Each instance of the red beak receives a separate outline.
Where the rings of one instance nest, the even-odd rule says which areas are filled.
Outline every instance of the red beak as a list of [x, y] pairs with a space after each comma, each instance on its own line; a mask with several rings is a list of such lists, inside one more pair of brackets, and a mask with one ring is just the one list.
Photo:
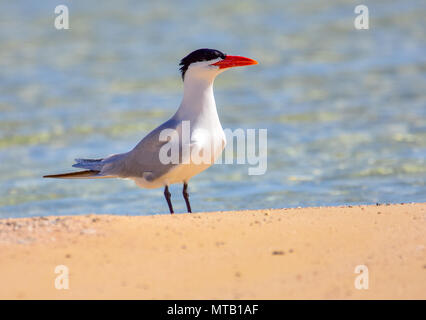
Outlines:
[[255, 60], [249, 58], [238, 56], [233, 56], [227, 55], [225, 59], [220, 61], [213, 64], [211, 65], [217, 66], [221, 69], [235, 67], [245, 66], [258, 64], [259, 63]]

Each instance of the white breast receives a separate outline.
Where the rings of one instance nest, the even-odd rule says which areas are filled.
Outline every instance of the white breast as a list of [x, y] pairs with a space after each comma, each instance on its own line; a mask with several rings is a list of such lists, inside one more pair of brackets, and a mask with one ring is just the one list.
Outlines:
[[[182, 154], [183, 159], [182, 164], [177, 165], [169, 171], [154, 181], [148, 181], [142, 178], [138, 178], [134, 179], [139, 186], [147, 188], [154, 188], [175, 183], [181, 183], [186, 182], [194, 176], [210, 167], [221, 155], [226, 143], [226, 139], [217, 112], [213, 91], [213, 84], [215, 73], [202, 78], [194, 73], [186, 73], [184, 84], [184, 96], [181, 105], [172, 119], [180, 124], [184, 121], [189, 122], [190, 132], [190, 139], [188, 148], [183, 147], [179, 149], [188, 151]], [[178, 130], [179, 135], [182, 135], [182, 131]], [[182, 136], [179, 142], [182, 143]]]

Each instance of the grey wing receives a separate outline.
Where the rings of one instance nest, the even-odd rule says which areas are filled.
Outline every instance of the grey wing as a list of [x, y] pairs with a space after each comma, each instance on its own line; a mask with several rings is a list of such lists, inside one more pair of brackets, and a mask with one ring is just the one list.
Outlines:
[[[112, 174], [118, 177], [124, 178], [137, 177], [144, 177], [147, 181], [152, 181], [164, 175], [178, 165], [178, 163], [163, 163], [160, 160], [160, 151], [163, 146], [171, 141], [160, 139], [160, 135], [165, 129], [174, 130], [179, 136], [180, 128], [180, 122], [171, 119], [152, 131], [144, 138], [139, 142], [133, 150], [125, 154], [115, 155], [115, 157], [120, 156], [103, 167], [102, 173], [110, 175]], [[179, 150], [181, 149], [179, 141]]]

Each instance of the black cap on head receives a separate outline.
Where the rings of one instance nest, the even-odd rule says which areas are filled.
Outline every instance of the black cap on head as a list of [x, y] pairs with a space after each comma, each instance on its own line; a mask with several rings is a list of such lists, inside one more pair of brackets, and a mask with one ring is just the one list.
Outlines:
[[179, 65], [181, 66], [180, 70], [182, 75], [182, 79], [184, 79], [185, 73], [187, 70], [190, 64], [196, 62], [213, 60], [219, 58], [225, 59], [226, 56], [227, 55], [218, 50], [213, 49], [203, 48], [204, 49], [199, 49], [192, 52], [182, 59]]

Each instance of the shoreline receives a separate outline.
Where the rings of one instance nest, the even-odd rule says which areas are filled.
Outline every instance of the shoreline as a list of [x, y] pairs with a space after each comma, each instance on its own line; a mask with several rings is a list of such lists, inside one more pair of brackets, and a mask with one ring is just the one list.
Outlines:
[[[426, 203], [403, 204], [256, 210], [144, 216], [96, 215], [0, 219], [0, 299], [246, 299], [426, 299]], [[69, 289], [55, 289], [55, 269], [60, 264], [69, 269]], [[368, 267], [368, 289], [356, 289], [354, 283], [359, 274], [354, 273], [357, 266]]]

